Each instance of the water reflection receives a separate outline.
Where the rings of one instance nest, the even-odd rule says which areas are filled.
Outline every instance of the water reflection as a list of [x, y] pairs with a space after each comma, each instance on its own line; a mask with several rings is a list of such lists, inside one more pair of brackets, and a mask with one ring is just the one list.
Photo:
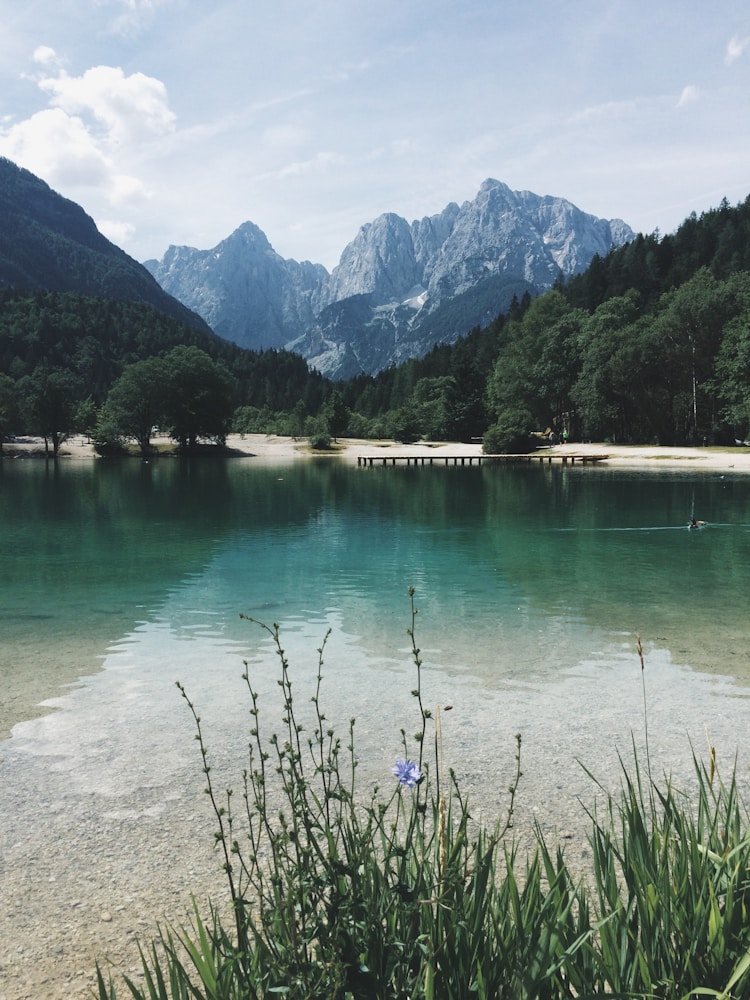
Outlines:
[[[368, 651], [403, 649], [405, 589], [416, 585], [433, 652], [442, 667], [494, 681], [500, 676], [542, 676], [572, 666], [601, 642], [595, 632], [611, 636], [613, 645], [639, 631], [646, 643], [667, 649], [677, 661], [750, 679], [744, 595], [750, 582], [750, 496], [746, 478], [708, 474], [638, 472], [545, 466], [357, 469], [332, 460], [273, 467], [239, 460], [65, 463], [5, 462], [0, 473], [0, 541], [3, 557], [0, 671], [10, 692], [19, 691], [31, 675], [52, 694], [57, 685], [94, 669], [108, 647], [142, 622], [176, 613], [185, 582], [200, 593], [200, 605], [233, 642], [237, 636], [239, 610], [270, 619], [313, 620], [336, 608], [343, 629]], [[711, 522], [705, 531], [689, 532], [685, 526], [691, 512]]]

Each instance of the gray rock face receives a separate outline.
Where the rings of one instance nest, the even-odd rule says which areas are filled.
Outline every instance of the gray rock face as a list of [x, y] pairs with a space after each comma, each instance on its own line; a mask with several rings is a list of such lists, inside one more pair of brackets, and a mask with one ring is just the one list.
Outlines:
[[283, 347], [294, 335], [311, 326], [319, 308], [320, 292], [329, 274], [323, 266], [283, 259], [275, 252], [262, 231], [252, 223], [246, 222], [214, 249], [202, 251], [187, 247], [170, 246], [161, 262], [149, 261], [144, 263], [164, 289], [172, 288], [174, 297], [185, 303], [190, 300], [195, 303], [194, 311], [204, 318], [217, 334], [242, 346], [258, 349]]
[[340, 301], [355, 295], [367, 294], [372, 296], [373, 303], [379, 304], [402, 300], [420, 279], [420, 268], [417, 263], [410, 228], [406, 221], [397, 215], [390, 213], [381, 216], [371, 223], [362, 226], [354, 240], [344, 249], [339, 262], [326, 283], [325, 294], [327, 304]]
[[514, 295], [538, 294], [551, 288], [560, 273], [567, 277], [585, 270], [596, 253], [602, 256], [635, 236], [622, 220], [604, 220], [585, 213], [564, 199], [515, 191], [491, 178], [483, 183], [474, 201], [449, 205], [439, 214], [410, 223], [390, 212], [361, 227], [330, 275], [323, 266], [281, 259], [255, 224], [246, 223], [211, 251], [171, 246], [162, 260], [145, 263], [164, 289], [202, 316], [219, 335], [248, 348], [286, 347], [304, 355], [312, 365], [331, 377], [347, 377], [361, 372], [374, 373], [390, 364], [423, 354], [437, 342], [455, 340], [477, 324], [487, 322], [508, 308]]

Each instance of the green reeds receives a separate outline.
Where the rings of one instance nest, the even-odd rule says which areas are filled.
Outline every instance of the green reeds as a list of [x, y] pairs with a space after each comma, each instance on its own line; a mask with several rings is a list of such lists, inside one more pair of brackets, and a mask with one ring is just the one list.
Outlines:
[[633, 777], [623, 769], [623, 786], [619, 799], [609, 798], [605, 817], [594, 817], [592, 843], [597, 932], [591, 946], [599, 983], [620, 995], [677, 998], [699, 995], [746, 997], [749, 986], [750, 949], [750, 846], [746, 813], [739, 800], [735, 773], [727, 784], [710, 780], [710, 774], [694, 757], [697, 791], [689, 794], [676, 789], [667, 778], [662, 787], [642, 780], [636, 759]]
[[[312, 734], [306, 735], [296, 714], [289, 669], [278, 626], [259, 625], [269, 633], [280, 661], [281, 726], [265, 734], [258, 697], [246, 672], [251, 721], [249, 759], [242, 775], [241, 809], [229, 789], [221, 794], [214, 786], [200, 719], [185, 691], [180, 688], [194, 719], [233, 918], [228, 930], [214, 908], [205, 921], [197, 909], [189, 928], [161, 930], [151, 947], [142, 951], [143, 984], [121, 977], [134, 1000], [255, 1000], [275, 996], [329, 1000], [465, 1000], [557, 1000], [601, 996], [673, 999], [703, 996], [734, 998], [750, 996], [750, 838], [735, 772], [725, 785], [716, 771], [713, 749], [708, 770], [695, 758], [695, 789], [688, 793], [652, 779], [647, 741], [647, 774], [642, 774], [636, 752], [631, 766], [623, 765], [620, 793], [604, 791], [605, 807], [589, 814], [592, 864], [585, 878], [573, 878], [560, 845], [548, 846], [539, 830], [530, 856], [520, 859], [512, 839], [513, 805], [521, 773], [519, 737], [506, 817], [491, 825], [475, 821], [453, 771], [444, 774], [441, 712], [426, 709], [421, 658], [415, 635], [416, 610], [411, 589], [411, 639], [419, 723], [413, 739], [402, 733], [404, 760], [397, 762], [389, 789], [364, 795], [358, 789], [353, 719], [344, 747], [322, 711], [322, 673], [325, 639], [319, 651]], [[98, 1000], [117, 1000], [116, 983], [98, 968]], [[638, 645], [647, 726], [645, 664], [639, 638]], [[434, 759], [428, 760], [428, 728], [434, 728]]]

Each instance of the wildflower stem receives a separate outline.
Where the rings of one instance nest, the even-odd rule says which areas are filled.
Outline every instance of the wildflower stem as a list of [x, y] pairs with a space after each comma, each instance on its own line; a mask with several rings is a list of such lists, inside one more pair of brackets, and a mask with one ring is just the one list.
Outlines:
[[645, 679], [645, 670], [644, 655], [640, 635], [638, 634], [636, 638], [636, 647], [639, 658], [641, 669], [644, 718], [644, 734], [646, 753], [646, 761], [649, 780], [652, 781], [649, 741], [647, 703]]

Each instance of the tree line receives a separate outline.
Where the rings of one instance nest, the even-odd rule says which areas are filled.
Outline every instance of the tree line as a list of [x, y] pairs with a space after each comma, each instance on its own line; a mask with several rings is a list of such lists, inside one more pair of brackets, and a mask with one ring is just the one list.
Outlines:
[[92, 434], [103, 449], [115, 450], [130, 440], [147, 451], [154, 427], [167, 431], [183, 450], [193, 448], [200, 438], [221, 442], [230, 431], [308, 435], [318, 443], [340, 436], [469, 440], [483, 437], [490, 450], [514, 450], [534, 444], [530, 432], [567, 433], [570, 437], [635, 443], [692, 444], [743, 442], [750, 433], [750, 198], [733, 209], [724, 201], [718, 209], [686, 220], [673, 236], [642, 236], [602, 258], [596, 257], [586, 272], [540, 296], [515, 299], [508, 313], [397, 367], [335, 383], [310, 370], [302, 358], [285, 351], [248, 351], [168, 317], [149, 306], [66, 293], [0, 290], [0, 437], [16, 432], [42, 434], [54, 452], [73, 430]]
[[[232, 428], [235, 412], [251, 404], [267, 414], [291, 413], [301, 400], [306, 416], [319, 415], [331, 391], [330, 383], [308, 367], [303, 358], [286, 351], [251, 352], [169, 317], [147, 304], [96, 298], [69, 292], [33, 291], [0, 288], [0, 442], [10, 434], [42, 435], [53, 453], [72, 432], [90, 434], [104, 450], [115, 451], [130, 440], [145, 444], [142, 422], [147, 399], [157, 418], [152, 425], [175, 433], [176, 442], [187, 449], [203, 436], [220, 442]], [[195, 412], [191, 417], [184, 411], [191, 406]], [[134, 409], [127, 413], [129, 399]]]

